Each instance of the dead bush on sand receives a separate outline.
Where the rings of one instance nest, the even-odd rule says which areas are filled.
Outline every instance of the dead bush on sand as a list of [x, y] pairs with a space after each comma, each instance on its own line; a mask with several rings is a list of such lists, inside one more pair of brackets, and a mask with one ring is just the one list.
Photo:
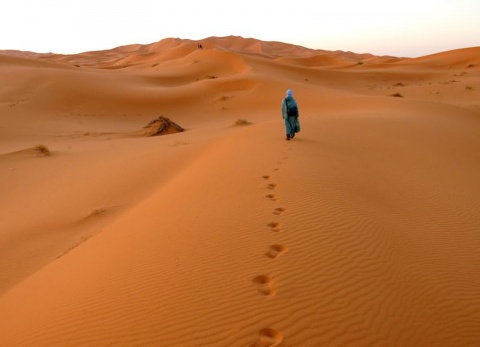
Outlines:
[[51, 155], [51, 153], [49, 149], [46, 145], [40, 144], [34, 147], [38, 154], [43, 156], [47, 156]]
[[225, 101], [231, 98], [232, 98], [232, 96], [228, 96], [224, 95], [222, 96], [221, 96], [219, 100], [221, 101]]
[[402, 96], [401, 94], [397, 92], [398, 93], [390, 94], [391, 97], [398, 97], [403, 98], [403, 94]]
[[245, 119], [238, 119], [235, 123], [234, 125], [237, 126], [244, 126], [251, 125], [252, 123]]
[[185, 130], [180, 126], [169, 119], [163, 116], [159, 116], [159, 117], [149, 122], [144, 128], [143, 135], [146, 136], [154, 136], [163, 135], [181, 132]]

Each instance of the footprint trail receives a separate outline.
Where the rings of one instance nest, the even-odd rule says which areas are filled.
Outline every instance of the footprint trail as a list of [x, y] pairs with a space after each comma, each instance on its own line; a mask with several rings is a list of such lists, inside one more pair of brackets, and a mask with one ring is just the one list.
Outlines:
[[269, 275], [260, 275], [255, 277], [252, 281], [257, 288], [258, 292], [263, 295], [268, 296], [273, 296], [276, 294], [276, 290], [273, 285], [273, 281], [271, 276]]
[[269, 247], [269, 251], [266, 254], [267, 257], [274, 259], [278, 258], [281, 255], [287, 252], [288, 252], [288, 247], [278, 244], [274, 244]]

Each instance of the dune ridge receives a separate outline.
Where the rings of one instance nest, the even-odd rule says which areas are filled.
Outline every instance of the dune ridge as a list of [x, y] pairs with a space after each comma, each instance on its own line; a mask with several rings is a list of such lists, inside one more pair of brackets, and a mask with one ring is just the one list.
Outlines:
[[[480, 344], [480, 287], [479, 268], [480, 186], [478, 179], [480, 140], [480, 57], [476, 46], [413, 59], [317, 50], [281, 43], [230, 36], [196, 41], [171, 38], [147, 45], [132, 45], [71, 56], [0, 52], [0, 142], [0, 345], [9, 346], [471, 346]], [[285, 142], [279, 104], [290, 87], [299, 103], [302, 129], [292, 141]], [[146, 123], [162, 115], [185, 128], [185, 132], [151, 137], [140, 136]], [[51, 155], [39, 155], [36, 145], [46, 145]]]

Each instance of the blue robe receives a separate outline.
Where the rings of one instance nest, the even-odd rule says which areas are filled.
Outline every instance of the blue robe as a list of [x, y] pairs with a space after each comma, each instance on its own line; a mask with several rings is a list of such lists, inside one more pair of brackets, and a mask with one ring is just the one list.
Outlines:
[[286, 107], [286, 103], [285, 99], [288, 99], [288, 104], [291, 105], [297, 105], [297, 109], [298, 109], [298, 105], [293, 97], [289, 96], [288, 96], [282, 100], [282, 116], [284, 120], [285, 124], [286, 132], [287, 135], [293, 135], [296, 133], [300, 131], [300, 124], [298, 120], [298, 117], [288, 117]]

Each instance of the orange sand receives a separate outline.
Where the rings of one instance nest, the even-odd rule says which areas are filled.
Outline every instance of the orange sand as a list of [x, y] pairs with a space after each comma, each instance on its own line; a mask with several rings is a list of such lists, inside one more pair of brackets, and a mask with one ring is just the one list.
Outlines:
[[[197, 41], [169, 39], [145, 46], [137, 45], [67, 56], [6, 52], [0, 55], [0, 346], [480, 346], [480, 46], [411, 59], [312, 50], [276, 42], [229, 37], [202, 39], [204, 50], [197, 50]], [[301, 132], [290, 142], [285, 141], [279, 105], [289, 87], [300, 105]], [[183, 133], [155, 137], [140, 137], [139, 130], [161, 114], [186, 129]], [[34, 146], [47, 145], [51, 155], [42, 155]], [[235, 127], [237, 119], [245, 119], [253, 124]]]

